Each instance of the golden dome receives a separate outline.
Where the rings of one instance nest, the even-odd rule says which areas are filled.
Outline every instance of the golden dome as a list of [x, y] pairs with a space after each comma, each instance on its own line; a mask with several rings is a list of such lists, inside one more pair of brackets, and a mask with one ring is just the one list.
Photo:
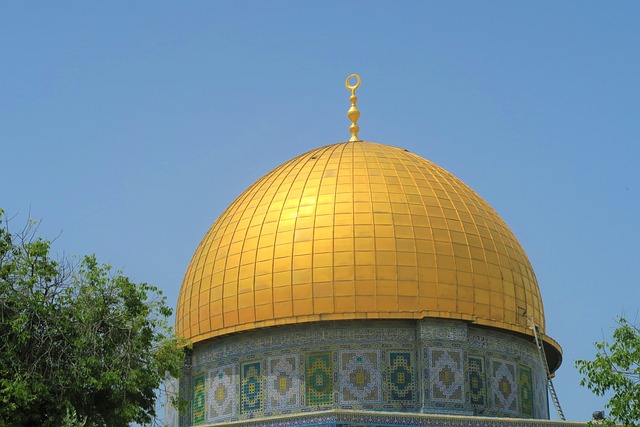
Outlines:
[[[178, 300], [176, 332], [193, 342], [233, 332], [268, 326], [324, 320], [397, 318], [412, 319], [431, 317], [468, 320], [477, 324], [532, 335], [525, 316], [531, 316], [544, 333], [545, 323], [540, 291], [531, 264], [516, 238], [501, 218], [482, 198], [456, 177], [434, 164], [403, 149], [369, 142], [346, 142], [315, 149], [286, 162], [260, 179], [237, 198], [215, 222], [201, 241], [186, 272]], [[545, 336], [547, 343], [559, 357], [560, 346]]]

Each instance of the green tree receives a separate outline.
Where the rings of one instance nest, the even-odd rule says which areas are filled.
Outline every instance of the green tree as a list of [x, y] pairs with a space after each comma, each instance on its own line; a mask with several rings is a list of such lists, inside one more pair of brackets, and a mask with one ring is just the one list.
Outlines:
[[594, 344], [597, 350], [595, 361], [583, 360], [575, 361], [579, 372], [585, 376], [581, 381], [581, 385], [587, 387], [599, 396], [611, 392], [611, 396], [606, 406], [609, 412], [604, 421], [609, 424], [621, 424], [625, 426], [638, 426], [640, 422], [640, 330], [638, 326], [630, 323], [624, 317], [619, 317], [617, 321], [617, 327], [614, 332], [611, 343], [605, 341]]
[[94, 255], [86, 256], [75, 266], [67, 260], [55, 261], [50, 255], [51, 242], [36, 236], [37, 223], [31, 222], [17, 234], [9, 230], [9, 222], [0, 209], [0, 426], [49, 426], [70, 425], [70, 419], [83, 420], [77, 425], [94, 426], [126, 426], [132, 422], [149, 423], [155, 418], [156, 391], [167, 374], [177, 377], [185, 357], [167, 322], [171, 312], [158, 288], [144, 283], [133, 283], [119, 271], [113, 271], [110, 266], [98, 263]]

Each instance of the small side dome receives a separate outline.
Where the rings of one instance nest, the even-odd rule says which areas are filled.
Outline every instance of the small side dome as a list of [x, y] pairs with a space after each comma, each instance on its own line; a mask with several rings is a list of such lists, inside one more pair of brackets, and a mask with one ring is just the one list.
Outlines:
[[[403, 149], [367, 142], [346, 142], [315, 149], [284, 163], [260, 179], [237, 198], [214, 223], [200, 243], [187, 270], [179, 296], [176, 320], [176, 332], [195, 343], [226, 334], [269, 326], [328, 320], [361, 319], [420, 319], [426, 317], [465, 320], [480, 325], [532, 336], [527, 320], [531, 316], [543, 333], [545, 329], [543, 306], [535, 274], [523, 249], [503, 220], [482, 198], [456, 177], [434, 164]], [[550, 368], [553, 372], [560, 365], [561, 349], [556, 342], [545, 336]]]

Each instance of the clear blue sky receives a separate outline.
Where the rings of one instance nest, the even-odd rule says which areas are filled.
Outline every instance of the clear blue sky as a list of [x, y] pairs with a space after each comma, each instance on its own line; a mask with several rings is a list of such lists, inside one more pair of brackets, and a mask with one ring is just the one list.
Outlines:
[[319, 2], [155, 2], [4, 2], [0, 7], [0, 205], [21, 224], [29, 216], [42, 220], [41, 233], [51, 238], [61, 234], [54, 247], [59, 254], [95, 254], [135, 279], [162, 287], [173, 306], [187, 265], [201, 237], [227, 205], [249, 185], [277, 165], [307, 150], [348, 139], [346, 75], [356, 72], [363, 76], [359, 96], [361, 137], [366, 140], [404, 147], [450, 170], [484, 197], [505, 219], [526, 250], [536, 271], [544, 300], [549, 334], [564, 347], [564, 362], [554, 382], [568, 419], [586, 420], [605, 403], [580, 386], [573, 360], [594, 357], [593, 342], [609, 335], [617, 314], [636, 318], [640, 304], [639, 259], [640, 220], [640, 2], [547, 1]]

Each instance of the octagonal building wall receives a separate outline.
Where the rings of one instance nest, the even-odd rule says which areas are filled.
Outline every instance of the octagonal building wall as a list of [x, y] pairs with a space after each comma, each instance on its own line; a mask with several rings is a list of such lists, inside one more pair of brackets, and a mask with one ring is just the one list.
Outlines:
[[[535, 345], [530, 339], [460, 321], [426, 318], [418, 321], [402, 320], [342, 321], [313, 323], [266, 328], [209, 340], [194, 347], [179, 388], [190, 405], [188, 413], [181, 415], [169, 404], [165, 422], [170, 426], [212, 425], [257, 418], [275, 418], [292, 414], [335, 409], [545, 419], [549, 418], [546, 375]], [[167, 385], [178, 389], [177, 381]]]

